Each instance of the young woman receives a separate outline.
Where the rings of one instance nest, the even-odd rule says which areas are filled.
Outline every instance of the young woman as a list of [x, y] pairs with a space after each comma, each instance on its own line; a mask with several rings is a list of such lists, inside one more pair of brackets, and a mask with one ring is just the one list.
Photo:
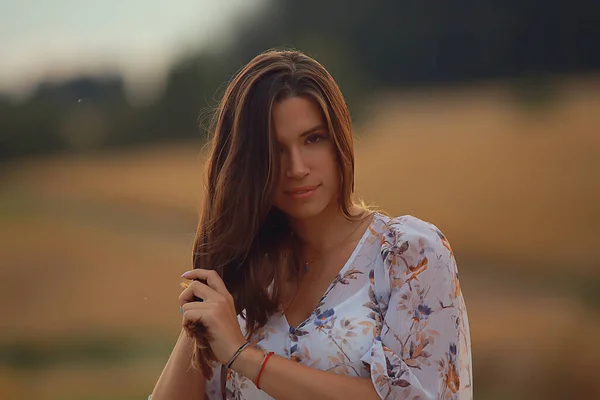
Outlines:
[[194, 249], [194, 269], [182, 275], [191, 281], [179, 296], [184, 328], [153, 392], [153, 400], [181, 399], [467, 399], [472, 397], [472, 380], [469, 326], [454, 256], [448, 240], [434, 225], [409, 215], [391, 218], [353, 201], [354, 181], [354, 159], [351, 120], [341, 92], [330, 74], [315, 60], [297, 51], [270, 51], [257, 56], [231, 79], [214, 117], [204, 201]]

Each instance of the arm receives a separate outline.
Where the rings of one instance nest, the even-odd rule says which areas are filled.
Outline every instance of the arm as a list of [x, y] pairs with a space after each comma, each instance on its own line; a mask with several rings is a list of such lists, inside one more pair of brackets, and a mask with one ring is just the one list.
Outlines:
[[152, 400], [167, 400], [171, 399], [186, 400], [194, 400], [205, 399], [205, 380], [201, 373], [191, 367], [191, 356], [193, 348], [193, 339], [187, 337], [184, 330], [182, 329], [175, 346], [157, 382], [152, 395]]
[[370, 364], [373, 381], [381, 398], [411, 398], [455, 400], [472, 399], [470, 339], [467, 315], [463, 297], [459, 286], [456, 262], [450, 244], [444, 235], [433, 225], [412, 218], [403, 222], [399, 233], [390, 235], [382, 245], [382, 253], [389, 272], [390, 302], [383, 307], [387, 309], [380, 338], [376, 338], [370, 356], [365, 360]]
[[[329, 399], [379, 399], [370, 378], [347, 377], [330, 372], [320, 371], [279, 356], [273, 355], [267, 362], [261, 375], [260, 382], [261, 389], [274, 398], [282, 400]], [[240, 355], [232, 365], [232, 369], [254, 382], [263, 359], [264, 353], [256, 348], [248, 347]]]
[[[348, 377], [313, 369], [281, 357], [274, 356], [269, 359], [261, 376], [260, 387], [274, 398], [287, 400], [304, 399], [345, 399], [349, 398], [372, 399], [429, 399], [464, 400], [472, 398], [471, 354], [468, 320], [464, 300], [459, 286], [457, 265], [449, 241], [434, 225], [410, 218], [402, 229], [402, 234], [391, 235], [382, 246], [388, 280], [379, 279], [374, 284], [379, 286], [388, 284], [389, 299], [381, 299], [383, 323], [380, 337], [375, 337], [372, 349], [362, 360], [370, 365], [371, 379]], [[254, 381], [263, 357], [259, 350], [247, 348], [231, 367], [239, 373]]]
[[[185, 320], [197, 321], [201, 320], [209, 329], [211, 347], [220, 363], [225, 364], [246, 340], [241, 332], [232, 298], [222, 280], [216, 272], [197, 268], [182, 275], [192, 281], [180, 297]], [[274, 355], [267, 362], [260, 379], [261, 389], [278, 400], [289, 400], [313, 398], [324, 399], [339, 399], [358, 398], [367, 400], [379, 398], [370, 379], [344, 376], [311, 368], [285, 358]], [[231, 366], [233, 370], [255, 382], [256, 376], [263, 361], [264, 353], [253, 347], [246, 347], [235, 360]], [[203, 302], [189, 301], [194, 295], [203, 299]], [[206, 281], [206, 285], [196, 279], [196, 278]]]

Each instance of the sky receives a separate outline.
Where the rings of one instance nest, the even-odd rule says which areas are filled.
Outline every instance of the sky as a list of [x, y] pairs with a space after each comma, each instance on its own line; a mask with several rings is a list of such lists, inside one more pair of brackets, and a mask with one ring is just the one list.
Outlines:
[[58, 79], [82, 73], [98, 73], [116, 71], [123, 75], [128, 90], [133, 97], [145, 97], [158, 87], [173, 59], [186, 51], [225, 42], [229, 38], [227, 26], [238, 18], [258, 10], [266, 0], [104, 0], [95, 2], [78, 0], [0, 0], [0, 92], [8, 93], [17, 97], [26, 95], [35, 83], [45, 78]]

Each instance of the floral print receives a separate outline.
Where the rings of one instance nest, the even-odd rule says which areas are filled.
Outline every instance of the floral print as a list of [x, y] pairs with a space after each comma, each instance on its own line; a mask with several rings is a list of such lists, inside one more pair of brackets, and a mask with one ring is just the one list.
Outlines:
[[[370, 378], [381, 399], [438, 399], [455, 400], [472, 398], [471, 346], [467, 314], [458, 278], [457, 266], [451, 246], [444, 234], [434, 225], [409, 215], [393, 218], [375, 213], [373, 220], [348, 260], [326, 291], [312, 314], [297, 326], [290, 326], [283, 314], [272, 315], [265, 326], [249, 339], [259, 347], [308, 366], [340, 375]], [[210, 399], [234, 399], [257, 400], [272, 399], [265, 392], [258, 390], [250, 380], [232, 371], [222, 371], [222, 366], [216, 366], [213, 379], [207, 382], [207, 394]], [[226, 384], [222, 391], [222, 375]]]

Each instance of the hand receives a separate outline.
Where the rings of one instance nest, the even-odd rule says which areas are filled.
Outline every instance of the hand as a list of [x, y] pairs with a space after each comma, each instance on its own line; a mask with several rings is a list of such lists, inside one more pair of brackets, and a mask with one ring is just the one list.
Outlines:
[[[226, 364], [240, 346], [246, 342], [239, 325], [233, 299], [220, 276], [213, 270], [195, 269], [186, 273], [184, 277], [193, 281], [183, 290], [179, 298], [183, 313], [184, 325], [186, 321], [195, 322], [201, 322], [208, 330], [211, 349], [219, 362]], [[202, 302], [194, 301], [194, 295], [204, 300]], [[205, 284], [193, 279], [200, 279], [207, 283]]]

